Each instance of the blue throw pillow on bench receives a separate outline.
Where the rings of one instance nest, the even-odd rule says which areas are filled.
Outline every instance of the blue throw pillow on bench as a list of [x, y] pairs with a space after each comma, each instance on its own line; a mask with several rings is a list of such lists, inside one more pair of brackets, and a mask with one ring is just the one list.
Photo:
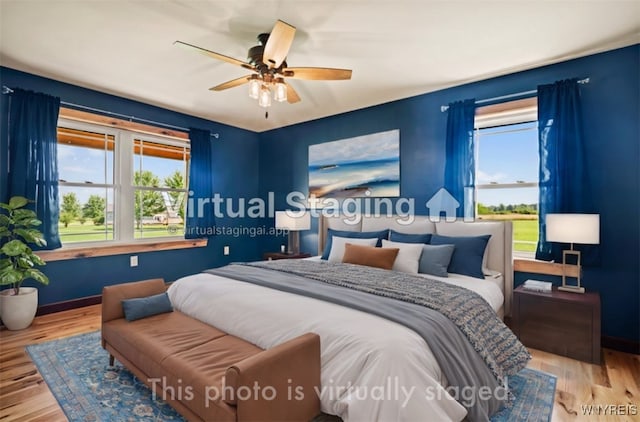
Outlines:
[[333, 236], [336, 236], [346, 238], [361, 238], [365, 239], [370, 238], [378, 238], [378, 243], [375, 245], [380, 248], [382, 239], [388, 239], [389, 230], [387, 229], [379, 231], [371, 232], [342, 231], [338, 230], [328, 229], [326, 242], [324, 250], [321, 259], [327, 260], [330, 254], [331, 249], [332, 245]]
[[173, 311], [172, 305], [166, 292], [159, 294], [140, 298], [126, 299], [122, 301], [122, 305], [126, 321], [132, 321], [163, 313], [168, 313]]
[[453, 273], [471, 276], [477, 278], [484, 279], [482, 268], [484, 253], [491, 235], [484, 235], [472, 237], [465, 237], [443, 236], [434, 234], [431, 239], [431, 245], [444, 245], [446, 244], [455, 246], [448, 269], [448, 273]]

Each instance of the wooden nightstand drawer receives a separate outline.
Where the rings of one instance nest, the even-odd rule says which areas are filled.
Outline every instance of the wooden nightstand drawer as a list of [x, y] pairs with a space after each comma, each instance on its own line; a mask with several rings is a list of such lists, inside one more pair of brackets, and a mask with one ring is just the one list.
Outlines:
[[550, 293], [543, 293], [528, 291], [520, 287], [514, 290], [514, 332], [526, 346], [577, 359], [594, 363], [600, 363], [600, 302], [597, 293], [578, 294], [554, 291]]

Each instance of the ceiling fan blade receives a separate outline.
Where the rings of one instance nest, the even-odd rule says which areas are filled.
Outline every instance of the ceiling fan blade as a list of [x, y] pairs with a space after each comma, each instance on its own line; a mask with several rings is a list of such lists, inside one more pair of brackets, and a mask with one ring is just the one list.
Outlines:
[[235, 87], [243, 84], [248, 83], [251, 77], [250, 75], [246, 76], [245, 76], [232, 80], [226, 82], [210, 88], [211, 91], [220, 91]]
[[351, 80], [352, 70], [348, 69], [320, 68], [314, 67], [293, 67], [284, 69], [283, 73], [285, 77], [308, 80]]
[[193, 45], [183, 42], [179, 41], [175, 41], [173, 44], [188, 50], [197, 52], [215, 59], [221, 60], [231, 64], [237, 65], [250, 70], [255, 70], [254, 66], [250, 64], [234, 58], [227, 56]]
[[301, 100], [298, 94], [291, 85], [287, 83], [286, 85], [287, 87], [287, 102], [291, 104], [296, 103], [301, 101]]
[[296, 28], [280, 20], [278, 20], [270, 34], [264, 49], [263, 58], [263, 62], [271, 68], [278, 68], [280, 66], [287, 56], [295, 35]]

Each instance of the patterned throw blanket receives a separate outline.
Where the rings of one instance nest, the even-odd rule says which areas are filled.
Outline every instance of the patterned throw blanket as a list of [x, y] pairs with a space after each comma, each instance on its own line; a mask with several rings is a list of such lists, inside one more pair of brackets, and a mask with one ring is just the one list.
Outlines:
[[441, 313], [456, 325], [486, 364], [498, 381], [502, 382], [505, 376], [512, 376], [524, 368], [531, 357], [528, 351], [482, 297], [470, 290], [443, 282], [409, 274], [357, 265], [304, 260], [279, 260], [241, 264], [293, 274], [325, 283], [423, 306]]

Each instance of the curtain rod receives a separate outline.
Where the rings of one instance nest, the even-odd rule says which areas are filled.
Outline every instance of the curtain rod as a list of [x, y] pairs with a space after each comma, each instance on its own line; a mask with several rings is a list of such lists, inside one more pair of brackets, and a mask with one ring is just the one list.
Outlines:
[[[510, 94], [475, 101], [476, 104], [480, 104], [506, 99], [523, 96], [529, 95], [537, 93], [537, 90], [531, 90], [527, 91]], [[577, 83], [582, 84], [587, 84], [591, 81], [588, 77], [577, 81]], [[449, 107], [448, 105], [441, 105], [441, 112], [447, 111]]]
[[[77, 108], [102, 114], [106, 114], [115, 117], [126, 119], [130, 121], [136, 121], [156, 126], [161, 126], [166, 128], [173, 129], [185, 132], [189, 132], [189, 129], [187, 128], [159, 122], [122, 114], [99, 109], [77, 104], [61, 101], [61, 104], [67, 106], [74, 108]], [[2, 94], [7, 94], [14, 93], [12, 89], [8, 87], [3, 85], [2, 88]], [[219, 138], [219, 133], [211, 133], [211, 136], [217, 139]]]

